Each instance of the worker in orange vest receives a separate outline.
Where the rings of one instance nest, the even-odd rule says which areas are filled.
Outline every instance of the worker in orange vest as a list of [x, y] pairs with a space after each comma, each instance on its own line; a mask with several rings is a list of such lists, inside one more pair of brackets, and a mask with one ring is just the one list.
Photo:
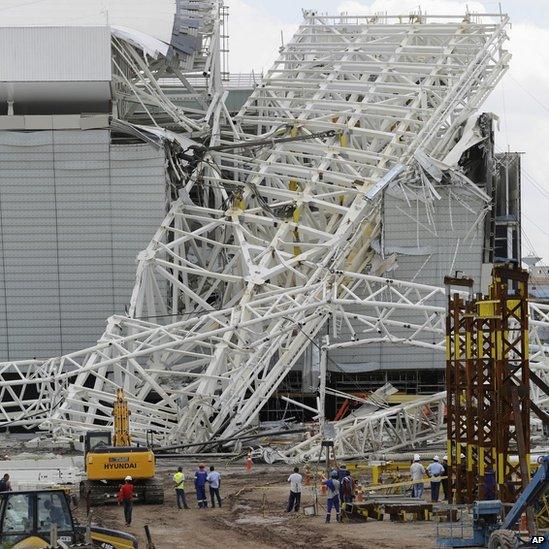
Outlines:
[[321, 481], [321, 491], [322, 495], [325, 495], [327, 492], [327, 488], [325, 483], [326, 479], [327, 478], [323, 475], [322, 474], [320, 479]]
[[309, 464], [306, 464], [305, 467], [305, 473], [304, 484], [306, 485], [310, 485], [311, 481], [311, 470]]
[[246, 459], [245, 466], [248, 473], [250, 473], [252, 469], [253, 465], [253, 461], [251, 452], [248, 452]]

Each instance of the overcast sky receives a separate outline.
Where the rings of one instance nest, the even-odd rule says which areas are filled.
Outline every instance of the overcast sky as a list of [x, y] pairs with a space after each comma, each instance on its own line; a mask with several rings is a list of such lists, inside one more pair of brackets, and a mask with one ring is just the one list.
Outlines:
[[[523, 215], [523, 256], [534, 250], [549, 264], [549, 189], [547, 163], [549, 156], [549, 70], [549, 0], [501, 0], [502, 10], [511, 16], [512, 27], [509, 31], [508, 49], [513, 53], [510, 70], [485, 104], [484, 110], [495, 112], [501, 119], [497, 142], [498, 149], [524, 152], [523, 161], [522, 201]], [[345, 11], [349, 13], [409, 13], [420, 5], [426, 13], [449, 14], [463, 14], [468, 5], [469, 10], [490, 13], [499, 12], [499, 2], [487, 1], [429, 0], [227, 0], [230, 11], [230, 24], [231, 72], [248, 72], [252, 69], [259, 71], [269, 69], [281, 42], [281, 29], [286, 41], [292, 36], [301, 20], [301, 8], [312, 9], [333, 14]]]

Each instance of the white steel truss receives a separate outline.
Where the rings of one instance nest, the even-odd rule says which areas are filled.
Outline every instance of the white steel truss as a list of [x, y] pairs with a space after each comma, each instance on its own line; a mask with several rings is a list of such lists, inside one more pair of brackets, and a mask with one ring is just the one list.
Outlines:
[[[221, 77], [215, 79], [204, 117], [165, 108], [172, 120], [195, 138], [208, 134], [200, 145], [189, 150], [196, 160], [178, 160], [178, 196], [147, 249], [139, 255], [136, 281], [127, 317], [113, 316], [97, 346], [50, 360], [1, 365], [0, 411], [7, 422], [46, 427], [64, 435], [110, 423], [109, 410], [116, 387], [123, 387], [134, 410], [132, 428], [139, 438], [150, 428], [169, 441], [194, 442], [235, 435], [254, 424], [262, 407], [300, 357], [308, 343], [328, 321], [347, 326], [351, 314], [357, 316], [368, 339], [420, 346], [438, 346], [441, 304], [433, 300], [442, 289], [379, 277], [395, 258], [380, 258], [371, 246], [381, 227], [380, 199], [388, 185], [399, 186], [427, 201], [435, 201], [437, 176], [465, 121], [476, 111], [504, 73], [510, 56], [503, 48], [508, 17], [393, 18], [323, 17], [306, 11], [304, 22], [233, 122], [224, 107]], [[154, 70], [145, 70], [128, 45], [117, 44], [117, 55], [129, 59], [140, 85], [132, 92], [146, 111], [146, 101], [162, 110], [164, 98], [156, 88]], [[219, 76], [219, 4], [212, 1], [213, 26], [209, 27], [211, 65]], [[421, 322], [405, 322], [395, 312], [409, 310], [425, 316]], [[452, 184], [474, 188], [458, 171], [448, 168]], [[422, 425], [410, 431], [421, 438]], [[394, 335], [403, 329], [410, 330], [409, 336]], [[346, 443], [346, 452], [361, 445]]]

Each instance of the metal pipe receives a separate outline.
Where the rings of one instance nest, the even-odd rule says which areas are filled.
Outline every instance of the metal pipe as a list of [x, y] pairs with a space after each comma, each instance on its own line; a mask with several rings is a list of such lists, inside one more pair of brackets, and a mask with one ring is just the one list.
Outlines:
[[[183, 458], [191, 459], [204, 459], [204, 453], [193, 453], [191, 454], [177, 453], [155, 454], [155, 459], [185, 459]], [[228, 452], [224, 453], [220, 452], [218, 453], [208, 453], [207, 456], [209, 458], [229, 458], [236, 457], [242, 454], [238, 453], [234, 453]]]
[[368, 462], [377, 461], [399, 461], [412, 462], [415, 454], [417, 454], [424, 460], [431, 460], [437, 453], [442, 461], [445, 450], [443, 443], [437, 447], [435, 446], [430, 448], [428, 452], [419, 450], [408, 453], [407, 452], [395, 453], [378, 453], [368, 455]]
[[274, 145], [282, 143], [302, 141], [311, 139], [333, 137], [338, 133], [334, 130], [327, 130], [325, 131], [292, 137], [290, 137], [259, 139], [246, 141], [209, 147], [207, 150], [216, 152], [238, 149], [251, 148], [269, 145]]
[[234, 437], [230, 437], [223, 439], [216, 439], [208, 441], [203, 441], [201, 442], [159, 447], [153, 450], [156, 456], [156, 451], [172, 450], [202, 446], [208, 446], [230, 442], [243, 440], [247, 440], [269, 436], [273, 436], [289, 434], [293, 434], [306, 432], [310, 429], [304, 428], [288, 430], [269, 431]]

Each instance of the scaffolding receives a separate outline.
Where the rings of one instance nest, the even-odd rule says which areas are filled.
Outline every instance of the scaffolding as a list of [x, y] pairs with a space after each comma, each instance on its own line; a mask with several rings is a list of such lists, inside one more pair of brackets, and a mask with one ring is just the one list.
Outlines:
[[[472, 288], [473, 280], [464, 278], [444, 278], [448, 291], [448, 307], [446, 340], [447, 354], [447, 429], [449, 476], [456, 503], [471, 503], [478, 499], [493, 499], [497, 497], [506, 502], [513, 501], [527, 479], [530, 447], [530, 386], [527, 272], [519, 268], [505, 265], [497, 265], [493, 267], [492, 283], [487, 296], [464, 299], [457, 293], [452, 293], [451, 288], [457, 286]], [[511, 459], [511, 455], [519, 455], [517, 462]]]

